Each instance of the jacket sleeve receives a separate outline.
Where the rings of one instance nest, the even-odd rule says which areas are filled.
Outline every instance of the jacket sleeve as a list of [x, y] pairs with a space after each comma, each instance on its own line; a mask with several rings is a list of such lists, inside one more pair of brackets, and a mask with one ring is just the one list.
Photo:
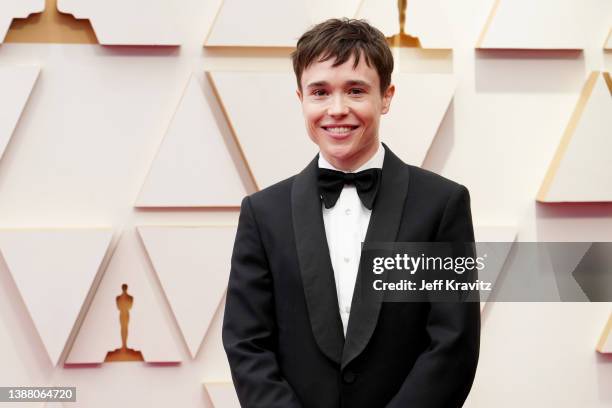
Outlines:
[[225, 307], [222, 335], [223, 343], [228, 359], [234, 384], [242, 407], [253, 408], [297, 408], [301, 406], [293, 390], [283, 377], [276, 358], [276, 327], [273, 286], [272, 278], [258, 227], [249, 198], [247, 196], [242, 202], [237, 232], [231, 262], [231, 268]]
[[[387, 408], [413, 407], [418, 408], [448, 408], [461, 407], [466, 399], [473, 383], [479, 355], [480, 331], [480, 303], [473, 302], [431, 302], [426, 329], [430, 338], [430, 345], [418, 358], [413, 368], [398, 392], [388, 404]], [[469, 191], [461, 185], [450, 197], [445, 208], [436, 237], [436, 242], [453, 242], [457, 243], [474, 242], [474, 234], [471, 216]], [[468, 249], [471, 253], [465, 255], [474, 256], [473, 252]], [[471, 279], [477, 278], [472, 274]]]

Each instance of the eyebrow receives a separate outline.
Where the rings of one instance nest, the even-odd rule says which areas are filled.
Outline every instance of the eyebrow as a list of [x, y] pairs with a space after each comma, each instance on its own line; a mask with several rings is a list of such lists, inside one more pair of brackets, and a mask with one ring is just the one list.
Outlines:
[[361, 80], [350, 80], [352, 81], [348, 81], [347, 84], [349, 86], [354, 86], [356, 85], [366, 87], [370, 87], [370, 85], [368, 82]]
[[[370, 88], [371, 86], [368, 82], [361, 80], [349, 80], [343, 85], [346, 86], [354, 86], [356, 85]], [[326, 81], [318, 81], [310, 83], [305, 87], [307, 88], [324, 87], [329, 85], [330, 84]]]

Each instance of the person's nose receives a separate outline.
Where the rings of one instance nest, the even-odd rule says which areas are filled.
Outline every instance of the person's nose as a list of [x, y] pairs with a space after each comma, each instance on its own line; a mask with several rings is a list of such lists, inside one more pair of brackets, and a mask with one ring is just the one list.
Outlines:
[[328, 115], [333, 116], [343, 116], [349, 114], [349, 109], [348, 105], [344, 99], [343, 95], [339, 94], [335, 94], [330, 100], [330, 104], [328, 108]]

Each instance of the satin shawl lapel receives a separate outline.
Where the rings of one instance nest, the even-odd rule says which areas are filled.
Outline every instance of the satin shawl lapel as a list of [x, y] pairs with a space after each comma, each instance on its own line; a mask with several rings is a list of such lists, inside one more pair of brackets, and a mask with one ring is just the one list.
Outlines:
[[[405, 201], [408, 189], [409, 175], [408, 167], [383, 144], [385, 148], [385, 155], [380, 188], [374, 205], [365, 239], [368, 242], [395, 242], [402, 216]], [[383, 290], [367, 296], [360, 296], [362, 280], [360, 276], [365, 271], [359, 271], [352, 301], [351, 310], [341, 362], [342, 369], [352, 360], [363, 351], [369, 341], [377, 323], [380, 309], [382, 304]]]
[[322, 214], [321, 202], [318, 191], [317, 182], [318, 156], [294, 179], [291, 199], [293, 224], [299, 264], [310, 321], [315, 339], [319, 347], [327, 357], [339, 364], [341, 359], [344, 342], [343, 328], [340, 316], [333, 269], [330, 258], [329, 251]]

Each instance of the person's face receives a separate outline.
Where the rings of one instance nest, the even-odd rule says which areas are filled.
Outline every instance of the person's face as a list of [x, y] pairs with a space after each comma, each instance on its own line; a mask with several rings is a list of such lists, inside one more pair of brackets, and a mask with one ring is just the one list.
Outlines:
[[376, 69], [367, 65], [363, 55], [355, 69], [353, 56], [343, 64], [333, 68], [334, 58], [321, 62], [314, 62], [303, 71], [301, 79], [301, 90], [296, 91], [302, 105], [302, 109], [308, 134], [312, 141], [318, 145], [322, 154], [334, 167], [344, 170], [354, 170], [363, 164], [377, 151], [379, 144], [378, 128], [381, 115], [387, 113], [394, 93], [394, 86], [390, 85], [381, 96], [380, 81]]

